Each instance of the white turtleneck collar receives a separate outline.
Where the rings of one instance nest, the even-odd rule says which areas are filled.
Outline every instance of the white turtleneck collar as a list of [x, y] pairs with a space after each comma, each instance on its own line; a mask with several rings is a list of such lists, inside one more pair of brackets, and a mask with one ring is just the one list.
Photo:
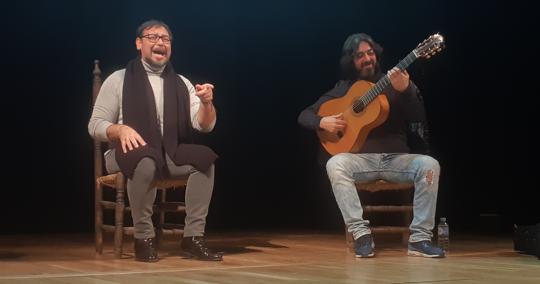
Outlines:
[[160, 76], [164, 69], [165, 69], [166, 65], [160, 66], [159, 67], [153, 66], [148, 63], [143, 59], [141, 59], [144, 69], [150, 74], [152, 74]]

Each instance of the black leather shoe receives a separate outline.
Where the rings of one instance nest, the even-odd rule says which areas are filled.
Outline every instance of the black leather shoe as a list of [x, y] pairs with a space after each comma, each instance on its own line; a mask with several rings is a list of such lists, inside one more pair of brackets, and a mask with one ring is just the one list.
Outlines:
[[215, 253], [211, 251], [207, 248], [206, 243], [205, 237], [201, 236], [195, 236], [193, 237], [184, 237], [182, 241], [181, 246], [182, 250], [190, 257], [195, 258], [200, 260], [211, 261], [223, 261], [222, 253]]
[[135, 258], [137, 261], [148, 262], [155, 262], [159, 261], [156, 246], [156, 242], [154, 238], [148, 238], [146, 239], [135, 239], [135, 244], [134, 242], [135, 250]]

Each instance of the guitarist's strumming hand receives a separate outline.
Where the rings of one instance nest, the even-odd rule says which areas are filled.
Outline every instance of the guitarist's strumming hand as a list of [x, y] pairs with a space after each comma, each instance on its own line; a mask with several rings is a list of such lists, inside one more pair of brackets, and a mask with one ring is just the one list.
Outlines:
[[400, 93], [404, 92], [408, 87], [409, 85], [410, 80], [409, 79], [409, 75], [406, 70], [401, 71], [401, 70], [396, 67], [395, 67], [388, 71], [387, 75], [393, 88]]
[[329, 116], [323, 117], [320, 121], [320, 128], [333, 134], [337, 134], [339, 132], [337, 131], [342, 131], [346, 128], [347, 124], [345, 120], [343, 119], [343, 115], [341, 112], [340, 114]]

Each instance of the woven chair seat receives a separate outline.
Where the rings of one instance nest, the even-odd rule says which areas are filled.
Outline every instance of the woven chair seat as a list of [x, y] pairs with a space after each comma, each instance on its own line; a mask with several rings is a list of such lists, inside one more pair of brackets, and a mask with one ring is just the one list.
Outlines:
[[[163, 179], [165, 180], [160, 180], [156, 181], [155, 186], [156, 188], [161, 189], [184, 187], [186, 186], [187, 180], [177, 179]], [[102, 185], [110, 187], [115, 188], [116, 180], [118, 176], [117, 172], [116, 174], [111, 174], [97, 178], [97, 182]]]

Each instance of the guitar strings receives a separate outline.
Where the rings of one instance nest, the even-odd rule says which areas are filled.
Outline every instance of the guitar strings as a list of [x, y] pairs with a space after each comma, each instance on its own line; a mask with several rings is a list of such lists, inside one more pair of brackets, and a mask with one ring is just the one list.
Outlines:
[[[384, 75], [369, 91], [353, 104], [352, 108], [354, 112], [358, 111], [360, 106], [363, 106], [362, 109], [364, 108], [387, 87], [391, 83], [387, 75]], [[417, 57], [413, 50], [402, 60], [395, 66], [401, 70], [405, 70]]]

